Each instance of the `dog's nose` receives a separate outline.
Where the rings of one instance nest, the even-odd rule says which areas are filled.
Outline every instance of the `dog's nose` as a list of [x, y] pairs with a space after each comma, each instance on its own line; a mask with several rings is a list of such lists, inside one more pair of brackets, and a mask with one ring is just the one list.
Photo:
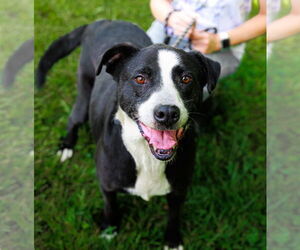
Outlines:
[[179, 120], [180, 116], [180, 111], [178, 107], [169, 105], [159, 105], [154, 111], [154, 117], [157, 122], [164, 125], [169, 126], [170, 126], [174, 124]]

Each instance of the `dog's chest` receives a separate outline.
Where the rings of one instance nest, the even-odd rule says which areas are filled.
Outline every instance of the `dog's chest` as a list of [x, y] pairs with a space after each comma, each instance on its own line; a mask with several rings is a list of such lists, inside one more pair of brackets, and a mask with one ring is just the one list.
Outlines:
[[139, 196], [148, 202], [152, 196], [160, 195], [164, 195], [170, 192], [171, 188], [165, 174], [166, 163], [162, 161], [157, 160], [152, 154], [147, 143], [141, 135], [135, 122], [130, 119], [125, 112], [119, 109], [115, 117], [121, 122], [122, 126], [122, 138], [125, 146], [134, 159], [136, 166], [137, 176], [136, 181], [134, 187], [126, 188], [129, 193]]
[[[141, 197], [148, 202], [152, 196], [159, 195], [164, 195], [170, 192], [170, 185], [165, 175], [165, 168], [166, 166], [164, 162], [159, 162], [155, 159], [156, 160], [149, 159], [149, 157], [154, 157], [151, 155], [147, 155], [144, 150], [139, 150], [133, 155], [136, 165], [137, 177], [135, 185], [133, 188], [127, 188], [126, 190], [132, 194], [137, 195]], [[140, 149], [144, 148], [141, 144]]]

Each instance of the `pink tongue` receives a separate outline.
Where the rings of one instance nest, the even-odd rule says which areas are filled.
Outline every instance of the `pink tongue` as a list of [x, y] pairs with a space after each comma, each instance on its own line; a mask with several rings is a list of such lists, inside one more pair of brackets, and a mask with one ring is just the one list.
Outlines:
[[140, 123], [141, 126], [146, 137], [147, 137], [150, 139], [149, 144], [152, 144], [155, 148], [160, 149], [170, 149], [175, 145], [177, 144], [177, 140], [176, 136], [177, 132], [176, 130], [163, 130], [165, 131], [160, 130], [156, 130], [146, 126], [144, 124]]

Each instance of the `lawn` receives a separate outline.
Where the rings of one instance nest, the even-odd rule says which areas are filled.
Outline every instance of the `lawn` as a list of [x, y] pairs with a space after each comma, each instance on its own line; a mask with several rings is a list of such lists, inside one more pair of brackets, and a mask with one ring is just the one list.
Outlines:
[[[300, 130], [299, 123], [300, 111], [299, 107], [300, 103], [300, 73], [299, 69], [300, 61], [300, 34], [299, 34], [273, 44], [273, 50], [267, 65], [268, 69], [267, 113], [268, 139], [268, 174], [267, 178], [268, 186], [267, 192], [268, 236], [268, 247], [275, 250], [286, 249], [298, 249], [300, 244], [299, 231], [300, 224], [299, 207], [300, 195], [299, 191], [300, 167], [299, 161], [300, 153]], [[280, 16], [286, 15], [290, 8], [282, 8]]]
[[[238, 71], [233, 75], [221, 81], [214, 99], [213, 118], [206, 123], [197, 141], [198, 150], [194, 178], [184, 207], [182, 230], [186, 249], [265, 249], [266, 204], [265, 199], [265, 131], [266, 127], [265, 110], [265, 81], [265, 38], [260, 38], [249, 42], [246, 54]], [[46, 87], [35, 94], [35, 244], [38, 249], [161, 249], [166, 219], [166, 202], [164, 197], [155, 197], [148, 203], [138, 197], [119, 195], [119, 201], [125, 215], [122, 221], [121, 230], [118, 236], [110, 242], [101, 238], [97, 220], [103, 206], [102, 198], [98, 188], [93, 157], [95, 147], [91, 141], [88, 126], [81, 129], [75, 155], [71, 160], [61, 164], [56, 155], [59, 138], [65, 134], [66, 122], [75, 98], [76, 71], [80, 48], [73, 54], [57, 63], [49, 75]], [[53, 40], [79, 26], [102, 18], [127, 20], [139, 24], [143, 29], [147, 29], [152, 21], [148, 1], [134, 0], [88, 1], [44, 0], [35, 0], [35, 64]]]
[[2, 83], [3, 69], [8, 59], [13, 53], [24, 41], [33, 37], [33, 2], [30, 0], [9, 0], [11, 1], [0, 0], [0, 108], [0, 249], [4, 250], [9, 249], [29, 249], [33, 248], [33, 157], [28, 154], [32, 150], [33, 142], [33, 62], [28, 63], [19, 73], [12, 89], [8, 89], [3, 88]]

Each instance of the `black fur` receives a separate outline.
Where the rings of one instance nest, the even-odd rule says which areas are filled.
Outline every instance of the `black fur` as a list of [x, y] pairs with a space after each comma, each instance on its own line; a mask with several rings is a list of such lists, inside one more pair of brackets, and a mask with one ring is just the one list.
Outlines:
[[84, 25], [61, 37], [52, 43], [50, 47], [47, 50], [41, 59], [38, 65], [35, 82], [36, 82], [36, 86], [39, 88], [43, 87], [44, 84], [46, 79], [46, 75], [51, 68], [54, 64], [56, 62], [60, 59], [70, 54], [75, 48], [79, 46], [81, 42], [82, 36], [87, 26], [88, 25]]
[[206, 74], [207, 77], [204, 79], [203, 83], [204, 85], [207, 84], [207, 88], [210, 94], [212, 92], [216, 86], [220, 73], [221, 69], [221, 67], [219, 63], [212, 60], [204, 56], [200, 53], [196, 51], [193, 51], [191, 52], [204, 67]]
[[[130, 23], [117, 21], [100, 21], [91, 24], [84, 28], [72, 44], [82, 44], [82, 49], [78, 72], [78, 95], [69, 120], [67, 137], [63, 140], [63, 148], [73, 148], [76, 142], [78, 127], [89, 117], [93, 137], [97, 146], [96, 157], [97, 173], [105, 202], [103, 226], [118, 226], [120, 218], [116, 199], [117, 192], [129, 187], [134, 187], [137, 176], [134, 158], [127, 150], [121, 137], [122, 127], [119, 121], [114, 118], [119, 105], [128, 116], [134, 120], [138, 119], [137, 107], [147, 99], [160, 85], [161, 80], [158, 71], [157, 54], [160, 49], [173, 50], [181, 55], [181, 65], [173, 70], [172, 77], [180, 94], [192, 116], [198, 109], [202, 98], [202, 89], [207, 81], [212, 91], [219, 75], [219, 65], [199, 54], [189, 53], [162, 45], [152, 45], [150, 40], [143, 30]], [[165, 239], [169, 247], [177, 247], [182, 241], [179, 226], [180, 210], [184, 201], [193, 170], [195, 151], [195, 133], [192, 122], [180, 143], [175, 159], [167, 163], [165, 174], [171, 186], [172, 190], [167, 196], [169, 211], [168, 223], [165, 235]], [[56, 60], [69, 53], [74, 46], [63, 45], [65, 40], [60, 38], [62, 48], [68, 47], [64, 52], [60, 50], [56, 51], [56, 45], [52, 45], [43, 57], [39, 65], [46, 65], [46, 67], [39, 67], [37, 72], [42, 80], [37, 84], [42, 85], [45, 74]], [[183, 72], [188, 72], [193, 75], [193, 84], [185, 85], [181, 83], [180, 78]], [[143, 74], [148, 84], [138, 85], [133, 79], [138, 74]], [[46, 62], [50, 56], [50, 63]]]
[[4, 69], [2, 81], [4, 87], [11, 87], [14, 81], [17, 74], [22, 68], [22, 67], [33, 59], [34, 51], [34, 44], [33, 39], [30, 39], [23, 43], [10, 57], [6, 63]]

